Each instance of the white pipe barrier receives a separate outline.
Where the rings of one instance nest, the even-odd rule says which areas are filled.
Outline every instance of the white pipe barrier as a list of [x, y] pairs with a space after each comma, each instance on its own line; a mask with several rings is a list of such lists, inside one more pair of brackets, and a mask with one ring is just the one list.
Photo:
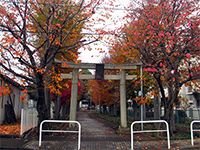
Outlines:
[[[150, 132], [167, 132], [168, 144], [168, 149], [170, 149], [170, 138], [169, 131], [169, 127], [168, 123], [164, 120], [154, 120], [150, 121], [134, 121], [131, 125], [131, 150], [134, 150], [133, 138], [133, 136], [134, 138], [133, 133], [137, 133]], [[168, 129], [165, 130], [149, 130], [137, 131], [133, 131], [133, 127], [135, 123], [136, 125], [136, 123], [140, 123], [138, 124], [145, 123], [165, 123], [166, 124], [166, 128]]]
[[[67, 133], [65, 132], [72, 133], [78, 133], [78, 150], [80, 150], [81, 135], [81, 126], [79, 122], [78, 121], [74, 121], [60, 120], [45, 120], [41, 122], [40, 126], [39, 141], [39, 146], [41, 146], [42, 134], [42, 132], [63, 132]], [[45, 122], [54, 123], [74, 123], [78, 124], [78, 131], [74, 131], [62, 130], [42, 130], [42, 126], [44, 122], [45, 124]]]
[[192, 121], [190, 125], [191, 133], [191, 144], [194, 145], [193, 134], [194, 131], [200, 131], [200, 129], [193, 129], [193, 124], [196, 123], [200, 123], [200, 120], [196, 121], [198, 120], [194, 121]]

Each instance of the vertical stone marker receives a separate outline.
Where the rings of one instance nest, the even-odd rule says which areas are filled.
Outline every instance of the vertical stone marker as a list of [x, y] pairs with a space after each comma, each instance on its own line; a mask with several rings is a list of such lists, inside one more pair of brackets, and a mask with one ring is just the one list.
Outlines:
[[123, 69], [121, 70], [120, 79], [120, 106], [121, 122], [121, 127], [126, 128], [127, 128], [127, 112], [126, 107], [127, 109], [126, 104], [126, 77], [125, 70]]
[[[75, 68], [77, 69], [73, 69], [73, 72], [72, 77], [73, 75], [72, 82], [71, 93], [71, 97], [70, 112], [70, 121], [76, 121], [76, 113], [77, 103], [78, 87], [78, 70], [80, 69]], [[72, 127], [73, 125], [71, 124], [70, 126]]]

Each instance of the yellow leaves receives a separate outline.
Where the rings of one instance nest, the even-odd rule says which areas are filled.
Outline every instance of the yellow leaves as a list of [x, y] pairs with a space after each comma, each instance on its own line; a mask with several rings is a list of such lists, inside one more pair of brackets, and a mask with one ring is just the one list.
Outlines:
[[108, 82], [112, 82], [113, 81], [109, 79]]
[[29, 30], [32, 32], [36, 32], [37, 31], [33, 29]]
[[62, 89], [62, 86], [58, 84], [57, 87], [60, 89]]
[[70, 52], [71, 53], [71, 57], [72, 55], [75, 60], [78, 58], [78, 57], [76, 53]]
[[58, 82], [59, 81], [62, 81], [63, 79], [59, 77], [57, 77]]
[[122, 71], [121, 69], [121, 65], [119, 65], [119, 70]]
[[65, 86], [63, 87], [69, 88], [69, 84], [67, 83], [63, 85]]

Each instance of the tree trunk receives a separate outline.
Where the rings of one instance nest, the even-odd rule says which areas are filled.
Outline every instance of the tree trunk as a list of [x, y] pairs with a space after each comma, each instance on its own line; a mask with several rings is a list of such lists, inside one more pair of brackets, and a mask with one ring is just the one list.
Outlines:
[[[154, 88], [155, 92], [154, 99], [154, 120], [160, 120], [160, 104], [158, 94], [159, 96], [159, 91], [158, 93], [159, 90], [157, 85], [155, 81]], [[156, 123], [154, 124], [156, 128], [159, 128], [160, 124]]]
[[[49, 88], [45, 88], [45, 102], [47, 109], [47, 113], [49, 117], [51, 112], [50, 110], [52, 109], [50, 109], [51, 107], [51, 96], [50, 89]], [[46, 80], [46, 82], [47, 82], [47, 81]]]
[[61, 97], [57, 95], [56, 97], [55, 95], [54, 106], [54, 117], [52, 117], [56, 120], [59, 119], [60, 115], [61, 105]]
[[70, 113], [70, 107], [69, 103], [66, 107], [66, 115], [69, 115]]
[[50, 77], [48, 70], [49, 72], [52, 68], [53, 62], [53, 60], [49, 63], [48, 64], [46, 68], [45, 81], [45, 102], [47, 109], [48, 116], [50, 116], [51, 110], [50, 106], [51, 108], [51, 97], [50, 88], [48, 88], [50, 83], [51, 83], [51, 75]]
[[144, 102], [143, 107], [144, 110], [143, 111], [143, 119], [145, 122], [146, 118], [146, 104]]
[[[175, 94], [178, 94], [178, 91], [168, 91], [168, 93], [169, 97], [167, 98], [166, 99], [165, 93], [164, 86], [163, 88], [161, 77], [160, 79], [160, 74], [154, 74], [154, 76], [158, 84], [158, 86], [160, 90], [161, 96], [162, 96], [161, 101], [163, 102], [164, 106], [164, 120], [168, 122], [169, 126], [170, 134], [172, 137], [174, 129], [173, 124], [174, 126], [173, 121], [174, 123], [173, 118], [174, 120], [173, 113], [173, 103], [175, 98], [177, 98], [174, 96], [178, 96]], [[168, 83], [171, 84], [167, 86], [172, 87], [173, 85], [173, 83], [171, 82]], [[166, 80], [169, 81], [169, 79]], [[167, 89], [170, 90], [170, 88]]]
[[113, 116], [114, 116], [114, 104], [113, 104], [108, 107], [110, 108], [109, 111], [110, 115]]
[[62, 106], [62, 116], [60, 117], [65, 117], [66, 116], [67, 108], [67, 107]]
[[38, 95], [37, 102], [37, 108], [39, 120], [39, 124], [44, 120], [50, 119], [49, 118], [45, 102], [44, 91], [43, 76], [43, 75], [38, 72], [37, 75], [36, 79], [37, 81], [37, 91]]
[[160, 106], [159, 97], [158, 96], [154, 96], [154, 118], [155, 120], [159, 120], [160, 118]]
[[[159, 97], [156, 95], [154, 95], [154, 120], [160, 120], [160, 108]], [[156, 128], [159, 128], [160, 124], [156, 123], [154, 124]]]
[[174, 129], [173, 124], [174, 126], [173, 122], [174, 124], [173, 118], [174, 120], [173, 113], [173, 104], [169, 105], [171, 104], [165, 104], [164, 107], [164, 113], [165, 111], [164, 116], [165, 121], [167, 121], [169, 125], [170, 136], [174, 135], [173, 134]]
[[107, 114], [107, 112], [106, 105], [103, 105], [103, 114]]
[[115, 102], [114, 110], [114, 114], [117, 118], [117, 102]]

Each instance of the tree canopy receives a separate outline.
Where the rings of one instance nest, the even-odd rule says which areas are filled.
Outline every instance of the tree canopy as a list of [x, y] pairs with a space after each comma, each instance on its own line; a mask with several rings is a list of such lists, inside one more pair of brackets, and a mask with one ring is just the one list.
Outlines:
[[89, 44], [98, 40], [99, 39], [90, 39], [89, 41], [79, 34], [83, 27], [83, 25], [94, 13], [95, 6], [98, 5], [98, 1], [93, 1], [87, 2], [83, 0], [78, 1], [64, 0], [52, 0], [48, 1], [40, 0], [9, 0], [2, 3], [0, 10], [0, 29], [2, 33], [2, 37], [0, 45], [0, 53], [1, 57], [0, 64], [1, 67], [0, 74], [4, 76], [8, 76], [19, 83], [23, 86], [28, 86], [32, 89], [35, 89], [38, 93], [34, 96], [37, 100], [37, 108], [39, 115], [39, 122], [50, 117], [46, 113], [46, 108], [44, 100], [44, 87], [45, 82], [44, 75], [50, 71], [51, 67], [48, 68], [58, 53], [65, 55], [69, 54], [75, 58], [76, 50], [81, 47]]
[[[188, 0], [146, 0], [144, 1], [134, 1], [131, 3], [127, 17], [127, 22], [121, 30], [123, 34], [120, 38], [121, 43], [117, 44], [123, 46], [120, 52], [128, 58], [137, 59], [139, 58], [146, 70], [151, 72], [158, 84], [165, 110], [165, 118], [172, 126], [173, 116], [173, 102], [177, 99], [180, 90], [183, 85], [196, 80], [200, 78], [199, 64], [200, 40], [200, 12], [199, 1], [197, 0], [192, 1]], [[166, 88], [168, 92], [164, 92]]]

